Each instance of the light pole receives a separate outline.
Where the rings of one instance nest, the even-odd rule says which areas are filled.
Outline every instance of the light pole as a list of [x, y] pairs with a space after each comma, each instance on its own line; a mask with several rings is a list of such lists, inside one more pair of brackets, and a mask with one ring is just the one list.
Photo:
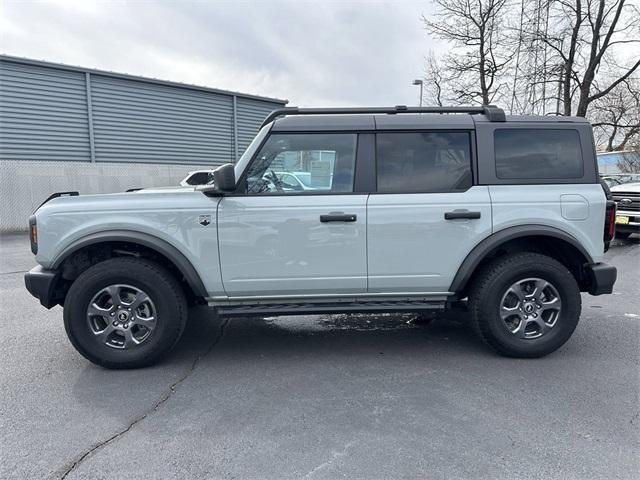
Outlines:
[[413, 85], [418, 85], [420, 86], [419, 101], [419, 106], [422, 107], [423, 97], [423, 80], [417, 79], [416, 78], [413, 82]]

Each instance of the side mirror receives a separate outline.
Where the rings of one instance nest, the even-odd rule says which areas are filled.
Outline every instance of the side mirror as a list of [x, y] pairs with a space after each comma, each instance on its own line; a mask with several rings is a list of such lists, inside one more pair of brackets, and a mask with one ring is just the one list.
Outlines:
[[213, 173], [213, 180], [214, 186], [218, 191], [225, 192], [230, 192], [235, 190], [236, 185], [235, 172], [235, 168], [234, 164], [229, 163], [221, 166], [216, 169]]

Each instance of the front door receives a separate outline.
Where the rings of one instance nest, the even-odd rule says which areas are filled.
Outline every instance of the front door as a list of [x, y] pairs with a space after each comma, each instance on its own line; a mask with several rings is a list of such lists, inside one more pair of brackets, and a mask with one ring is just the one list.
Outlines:
[[367, 194], [353, 194], [357, 134], [349, 133], [272, 133], [240, 179], [238, 193], [223, 197], [218, 207], [218, 228], [220, 261], [224, 288], [227, 296], [287, 296], [365, 293], [367, 289], [366, 254], [366, 210]]
[[390, 132], [377, 134], [377, 193], [371, 195], [368, 202], [368, 254], [369, 292], [419, 292], [432, 293], [447, 292], [461, 263], [474, 246], [483, 238], [491, 234], [491, 204], [487, 186], [473, 186], [471, 162], [471, 133], [466, 131], [426, 131], [422, 132]]

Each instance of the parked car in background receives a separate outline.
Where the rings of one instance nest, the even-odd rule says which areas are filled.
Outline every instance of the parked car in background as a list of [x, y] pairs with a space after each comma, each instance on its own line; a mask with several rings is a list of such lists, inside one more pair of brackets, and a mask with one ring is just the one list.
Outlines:
[[610, 187], [633, 182], [640, 182], [640, 151], [616, 151], [614, 152], [605, 152], [597, 154], [598, 168], [601, 179]]
[[603, 152], [597, 154], [598, 170], [601, 175], [613, 175], [629, 173], [640, 174], [640, 151], [630, 150], [623, 150], [625, 151]]
[[602, 180], [610, 187], [621, 185], [634, 182], [640, 182], [640, 173], [614, 174], [604, 174], [600, 174]]
[[628, 183], [612, 187], [611, 191], [613, 198], [617, 205], [616, 220], [616, 230], [615, 237], [623, 239], [627, 238], [634, 233], [640, 233], [640, 182]]
[[[274, 172], [275, 176], [281, 183], [284, 190], [300, 191], [317, 190], [319, 189], [312, 186], [311, 172]], [[326, 189], [330, 190], [330, 186]]]
[[180, 183], [181, 186], [190, 186], [205, 185], [211, 183], [213, 180], [213, 169], [204, 170], [190, 171], [187, 175]]

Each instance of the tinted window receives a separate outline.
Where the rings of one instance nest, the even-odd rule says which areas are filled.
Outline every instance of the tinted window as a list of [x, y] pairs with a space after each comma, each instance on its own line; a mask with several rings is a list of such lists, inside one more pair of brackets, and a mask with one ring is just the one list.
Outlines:
[[528, 129], [497, 129], [494, 133], [496, 169], [497, 177], [503, 179], [540, 179], [581, 178], [583, 174], [583, 166], [579, 134], [576, 130]]
[[353, 192], [356, 145], [356, 134], [310, 134], [272, 134], [267, 140], [250, 166], [247, 175], [247, 192], [251, 194], [280, 193], [288, 194], [318, 192], [318, 193]]
[[470, 145], [470, 137], [468, 132], [416, 132], [414, 133], [383, 133], [377, 135], [377, 191], [382, 192], [444, 192], [468, 189], [472, 184]]

